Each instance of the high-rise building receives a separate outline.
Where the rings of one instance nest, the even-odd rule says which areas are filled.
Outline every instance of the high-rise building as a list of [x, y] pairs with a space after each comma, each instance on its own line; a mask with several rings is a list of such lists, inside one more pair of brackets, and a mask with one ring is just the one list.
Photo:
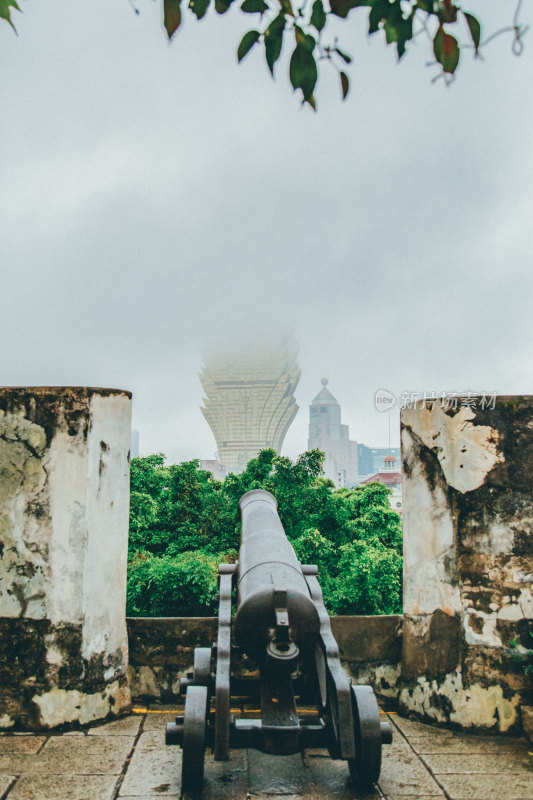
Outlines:
[[400, 447], [375, 448], [371, 448], [361, 443], [358, 443], [358, 468], [360, 478], [366, 477], [383, 470], [387, 462], [387, 457], [393, 456], [398, 466], [401, 465], [400, 456]]
[[227, 354], [213, 352], [207, 357], [200, 378], [205, 394], [201, 410], [215, 437], [220, 465], [228, 472], [239, 472], [245, 469], [248, 461], [265, 448], [272, 448], [280, 452], [285, 435], [298, 410], [293, 394], [300, 378], [300, 371], [296, 360], [297, 348], [293, 339], [285, 339], [260, 348], [241, 349], [239, 353]]
[[130, 458], [135, 458], [139, 457], [139, 431], [132, 428], [130, 436]]
[[357, 464], [357, 442], [349, 440], [349, 427], [341, 422], [341, 408], [339, 403], [327, 388], [328, 380], [323, 377], [322, 382], [323, 389], [316, 395], [310, 407], [310, 416], [308, 449], [319, 449], [325, 453], [324, 472], [326, 477], [330, 478], [337, 487], [353, 487], [356, 483], [358, 471]]

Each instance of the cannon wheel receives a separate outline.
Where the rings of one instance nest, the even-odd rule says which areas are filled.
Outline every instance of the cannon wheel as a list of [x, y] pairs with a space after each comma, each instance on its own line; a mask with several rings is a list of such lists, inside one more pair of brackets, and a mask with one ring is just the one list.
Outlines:
[[352, 686], [352, 706], [353, 710], [356, 758], [347, 760], [354, 789], [358, 785], [369, 786], [378, 781], [381, 765], [381, 750], [382, 744], [381, 727], [378, 704], [372, 688], [368, 686]]
[[197, 647], [194, 651], [193, 682], [194, 685], [208, 686], [211, 678], [211, 648]]
[[206, 686], [188, 686], [185, 705], [183, 736], [182, 772], [182, 782], [181, 797], [185, 800], [199, 800], [202, 796], [202, 789], [204, 770], [204, 759], [208, 705], [208, 691]]

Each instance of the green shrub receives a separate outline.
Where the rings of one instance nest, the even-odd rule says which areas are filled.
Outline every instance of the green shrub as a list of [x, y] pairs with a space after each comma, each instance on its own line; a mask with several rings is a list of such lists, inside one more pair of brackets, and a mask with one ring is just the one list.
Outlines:
[[343, 614], [384, 614], [401, 612], [402, 562], [401, 518], [389, 505], [389, 490], [379, 482], [354, 489], [338, 489], [321, 475], [324, 455], [316, 450], [303, 453], [294, 463], [269, 448], [250, 461], [245, 471], [237, 475], [231, 474], [219, 483], [195, 461], [165, 467], [162, 454], [132, 459], [128, 590], [128, 615], [192, 616], [209, 615], [215, 611], [217, 563], [236, 559], [240, 541], [238, 501], [245, 492], [258, 488], [269, 490], [278, 501], [280, 519], [300, 561], [317, 564], [325, 605], [329, 612]]

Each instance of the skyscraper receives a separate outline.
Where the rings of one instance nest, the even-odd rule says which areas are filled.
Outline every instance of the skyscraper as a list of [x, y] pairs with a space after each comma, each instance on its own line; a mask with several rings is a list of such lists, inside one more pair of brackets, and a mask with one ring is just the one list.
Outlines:
[[280, 452], [286, 433], [298, 410], [293, 394], [300, 378], [300, 371], [296, 360], [297, 348], [294, 340], [288, 338], [262, 347], [247, 348], [243, 346], [238, 352], [228, 353], [212, 352], [206, 358], [200, 378], [205, 394], [201, 410], [213, 433], [217, 444], [219, 463], [229, 472], [238, 472], [244, 470], [249, 460], [257, 455], [260, 450], [271, 447]]
[[354, 487], [357, 477], [357, 442], [349, 440], [349, 429], [347, 425], [341, 423], [341, 407], [337, 400], [327, 388], [328, 380], [323, 377], [322, 382], [323, 389], [316, 395], [310, 407], [310, 415], [308, 449], [319, 449], [325, 453], [324, 472], [326, 477], [330, 478], [337, 487]]

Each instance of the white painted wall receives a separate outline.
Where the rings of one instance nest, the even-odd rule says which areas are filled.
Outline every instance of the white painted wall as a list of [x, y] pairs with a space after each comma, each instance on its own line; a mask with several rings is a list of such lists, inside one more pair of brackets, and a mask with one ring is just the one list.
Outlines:
[[[0, 617], [50, 621], [52, 632], [44, 638], [48, 665], [59, 666], [68, 655], [61, 651], [55, 632], [64, 624], [78, 626], [82, 645], [79, 657], [98, 665], [90, 678], [107, 685], [104, 694], [92, 690], [85, 696], [84, 685], [67, 688], [45, 686], [48, 691], [36, 686], [33, 701], [41, 708], [42, 724], [54, 725], [75, 720], [86, 721], [117, 712], [128, 702], [122, 679], [127, 669], [127, 632], [125, 619], [129, 500], [129, 455], [131, 416], [131, 398], [128, 392], [79, 388], [38, 388], [30, 390], [0, 389], [4, 410], [0, 406], [0, 541], [4, 547], [0, 565]], [[67, 695], [73, 702], [64, 702]]]

